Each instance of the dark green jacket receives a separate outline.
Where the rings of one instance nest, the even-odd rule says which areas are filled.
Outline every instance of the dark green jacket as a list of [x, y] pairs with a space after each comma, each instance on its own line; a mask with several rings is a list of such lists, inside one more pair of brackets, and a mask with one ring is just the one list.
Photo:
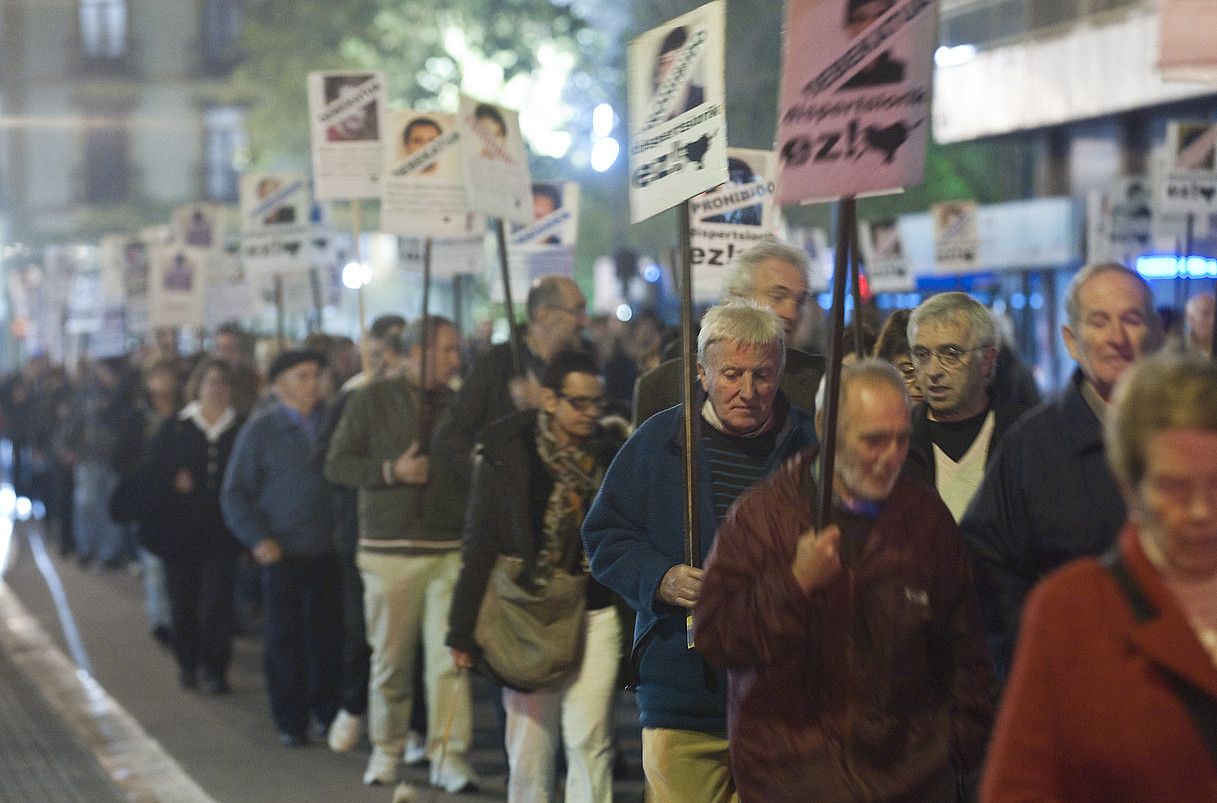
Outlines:
[[[463, 499], [459, 491], [446, 487], [439, 479], [425, 485], [405, 485], [387, 478], [386, 468], [417, 440], [425, 450], [427, 439], [420, 430], [420, 411], [416, 390], [412, 390], [403, 377], [376, 382], [353, 393], [333, 435], [326, 458], [325, 477], [333, 483], [358, 489], [359, 548], [403, 554], [432, 554], [439, 550], [459, 549], [464, 516]], [[454, 395], [445, 388], [432, 393], [431, 422], [435, 421]]]

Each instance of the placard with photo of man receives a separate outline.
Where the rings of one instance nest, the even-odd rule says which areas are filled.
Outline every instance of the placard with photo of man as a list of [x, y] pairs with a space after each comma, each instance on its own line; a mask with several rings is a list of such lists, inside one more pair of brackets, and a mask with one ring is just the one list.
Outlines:
[[467, 206], [461, 159], [462, 135], [452, 114], [406, 110], [391, 110], [386, 117], [387, 136], [384, 141], [384, 169], [381, 185], [380, 230], [401, 235], [453, 237], [470, 233], [472, 224]]
[[204, 311], [205, 287], [208, 251], [190, 246], [160, 246], [152, 250], [152, 267], [150, 287], [149, 322], [152, 327], [201, 327], [205, 324]]
[[380, 197], [379, 182], [382, 169], [381, 135], [387, 99], [384, 73], [369, 71], [309, 72], [307, 84], [312, 140], [312, 156], [316, 198], [320, 200], [350, 200]]
[[310, 266], [310, 240], [316, 227], [311, 219], [313, 210], [307, 178], [302, 172], [245, 173], [241, 176], [240, 187], [241, 253], [247, 269], [254, 274], [261, 275], [307, 271]]
[[532, 221], [531, 193], [531, 178], [525, 146], [520, 129], [518, 112], [462, 94], [459, 105], [458, 125], [462, 142], [462, 163], [466, 198], [470, 211], [501, 219], [506, 222], [525, 225]]

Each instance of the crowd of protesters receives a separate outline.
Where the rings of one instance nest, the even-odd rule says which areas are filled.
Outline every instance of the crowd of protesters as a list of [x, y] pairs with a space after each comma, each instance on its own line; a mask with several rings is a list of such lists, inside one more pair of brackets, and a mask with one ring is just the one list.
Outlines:
[[[1114, 262], [1083, 267], [1067, 290], [1064, 338], [1077, 370], [1045, 399], [986, 308], [966, 293], [943, 293], [856, 330], [835, 406], [825, 396], [826, 357], [800, 340], [808, 297], [806, 256], [771, 238], [737, 258], [697, 334], [693, 461], [699, 495], [685, 504], [679, 340], [650, 312], [624, 326], [589, 317], [579, 285], [558, 275], [536, 280], [515, 341], [465, 340], [449, 319], [377, 318], [362, 345], [320, 334], [291, 347], [221, 326], [204, 352], [182, 357], [168, 335], [130, 356], [84, 362], [68, 371], [36, 356], [0, 386], [16, 492], [39, 503], [64, 555], [103, 568], [137, 567], [146, 588], [150, 632], [174, 651], [182, 688], [224, 695], [233, 636], [243, 628], [261, 627], [271, 719], [285, 748], [323, 739], [336, 752], [371, 744], [364, 784], [393, 784], [403, 763], [429, 762], [431, 785], [456, 794], [480, 783], [467, 759], [472, 736], [471, 670], [500, 687], [509, 801], [555, 800], [563, 752], [566, 801], [612, 800], [613, 701], [624, 686], [637, 695], [648, 790], [654, 801], [809, 800], [1217, 800], [1217, 371], [1210, 360], [1212, 297], [1196, 296], [1181, 334], [1164, 333], [1146, 280]], [[573, 656], [542, 640], [529, 661], [564, 661], [548, 680], [534, 681], [495, 653], [502, 634], [558, 639], [558, 622]], [[819, 511], [821, 445], [835, 439], [830, 510]], [[685, 554], [690, 516], [700, 533], [700, 554]]]

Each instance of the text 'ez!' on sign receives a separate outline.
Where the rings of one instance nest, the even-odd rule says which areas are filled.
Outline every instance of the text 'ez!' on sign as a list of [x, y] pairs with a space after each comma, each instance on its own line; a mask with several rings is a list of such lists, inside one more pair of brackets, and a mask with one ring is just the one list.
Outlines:
[[937, 0], [788, 0], [777, 143], [781, 167], [778, 185], [778, 202], [782, 205], [893, 191], [922, 182], [928, 129], [937, 14]]
[[724, 73], [725, 5], [717, 0], [649, 31], [631, 42], [628, 53], [629, 67], [630, 137], [629, 156], [631, 222], [639, 222], [727, 181]]

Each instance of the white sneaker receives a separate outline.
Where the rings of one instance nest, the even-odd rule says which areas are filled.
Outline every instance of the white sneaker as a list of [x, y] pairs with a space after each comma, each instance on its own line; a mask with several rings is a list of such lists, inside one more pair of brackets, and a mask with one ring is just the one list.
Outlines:
[[410, 783], [402, 782], [395, 787], [391, 803], [413, 803], [421, 798], [416, 789]]
[[463, 756], [446, 754], [441, 766], [432, 765], [430, 775], [430, 783], [450, 794], [455, 794], [465, 791], [470, 791], [477, 788], [480, 782]]
[[426, 761], [427, 757], [426, 750], [426, 741], [424, 737], [416, 731], [411, 730], [407, 733], [403, 755], [403, 761], [408, 766], [412, 766], [420, 764]]
[[396, 755], [383, 753], [374, 748], [370, 756], [363, 778], [364, 785], [386, 785], [394, 783], [397, 779], [397, 773], [399, 757]]
[[338, 712], [328, 729], [327, 740], [329, 748], [335, 752], [345, 752], [351, 750], [358, 744], [362, 731], [363, 717], [351, 714], [344, 709]]

